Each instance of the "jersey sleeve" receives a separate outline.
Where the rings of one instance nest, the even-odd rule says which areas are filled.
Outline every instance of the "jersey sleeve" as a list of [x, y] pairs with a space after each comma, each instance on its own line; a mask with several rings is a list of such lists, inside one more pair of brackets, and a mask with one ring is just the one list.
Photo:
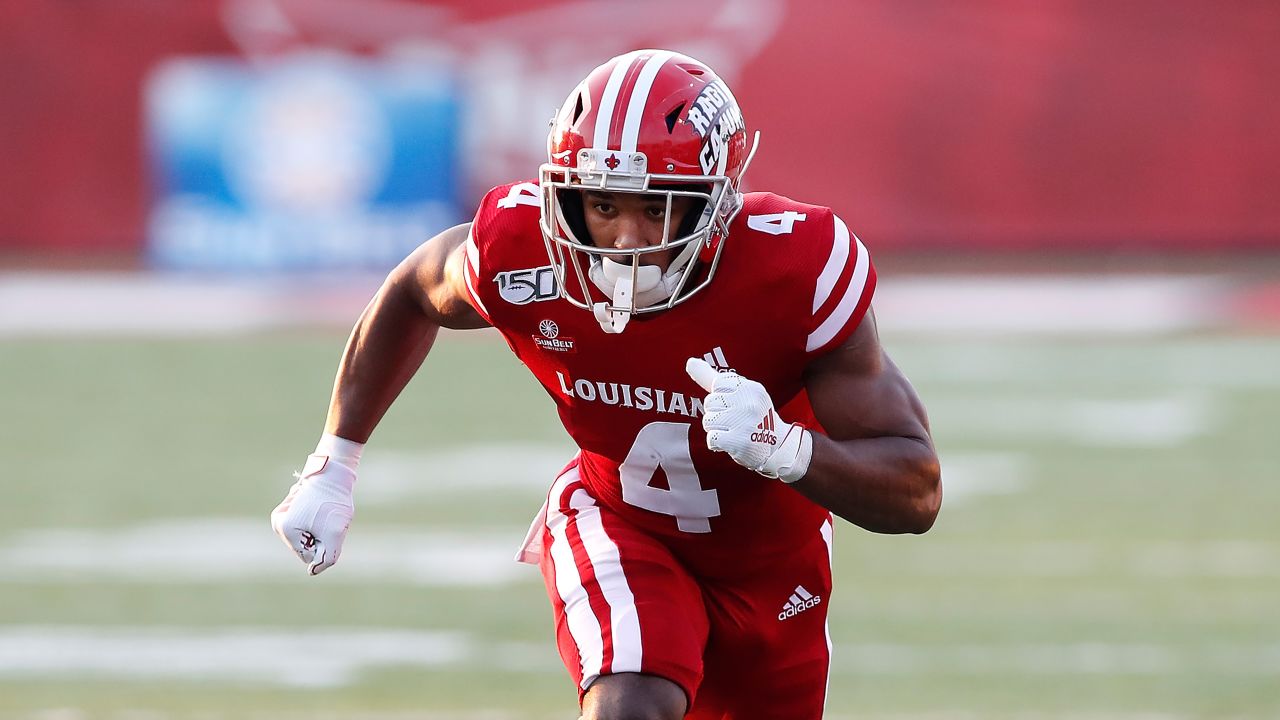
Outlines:
[[822, 237], [818, 239], [819, 257], [826, 255], [815, 283], [804, 351], [812, 356], [821, 355], [841, 345], [857, 328], [869, 308], [876, 284], [876, 272], [866, 247], [833, 212], [830, 238]]
[[480, 296], [479, 289], [482, 285], [481, 278], [481, 267], [479, 247], [475, 237], [475, 224], [474, 221], [465, 242], [465, 265], [464, 278], [467, 291], [467, 300], [478, 313], [492, 326], [493, 321], [484, 301]]
[[[511, 260], [512, 238], [519, 238], [528, 227], [536, 228], [539, 203], [538, 186], [530, 181], [499, 186], [490, 190], [481, 201], [472, 222], [465, 245], [465, 281], [468, 301], [491, 326], [495, 324], [493, 312], [501, 310], [502, 303], [495, 281], [497, 271], [501, 266], [495, 258], [503, 256]], [[530, 284], [526, 281], [521, 281], [522, 286]]]

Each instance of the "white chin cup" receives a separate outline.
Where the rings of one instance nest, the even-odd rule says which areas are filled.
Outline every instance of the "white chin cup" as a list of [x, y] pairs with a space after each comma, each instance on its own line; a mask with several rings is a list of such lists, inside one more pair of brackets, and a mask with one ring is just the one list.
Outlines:
[[[592, 263], [589, 273], [592, 280], [602, 291], [612, 295], [616, 283], [623, 280], [631, 283], [633, 276], [633, 265], [618, 262], [610, 258], [605, 257], [600, 259], [598, 263]], [[661, 269], [655, 265], [640, 265], [635, 268], [634, 289], [637, 293], [645, 293], [659, 287], [663, 280]]]
[[606, 333], [621, 333], [637, 306], [646, 307], [665, 301], [672, 295], [679, 280], [679, 275], [670, 276], [664, 275], [659, 267], [654, 265], [639, 265], [635, 267], [606, 258], [600, 258], [598, 262], [593, 262], [589, 269], [589, 277], [596, 286], [610, 297], [610, 303], [596, 303], [593, 307], [593, 313]]
[[624, 304], [616, 300], [612, 303], [615, 308], [628, 307], [633, 310], [638, 307], [647, 307], [665, 301], [671, 297], [679, 283], [679, 268], [671, 267], [665, 275], [657, 265], [639, 265], [635, 270], [633, 286], [633, 265], [621, 263], [606, 257], [592, 263], [588, 273], [591, 280], [598, 288], [612, 298], [616, 298], [618, 289], [625, 285], [630, 300]]

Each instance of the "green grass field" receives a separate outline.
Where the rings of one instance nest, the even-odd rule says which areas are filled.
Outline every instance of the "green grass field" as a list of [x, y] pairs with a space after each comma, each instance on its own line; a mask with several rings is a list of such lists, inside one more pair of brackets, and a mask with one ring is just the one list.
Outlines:
[[[566, 440], [541, 392], [494, 337], [445, 337], [368, 448], [347, 555], [330, 573], [311, 579], [271, 534], [266, 518], [318, 436], [342, 335], [325, 333], [230, 339], [147, 341], [6, 340], [0, 343], [4, 492], [0, 507], [0, 717], [45, 720], [187, 718], [454, 718], [474, 720], [575, 718], [574, 692], [554, 652], [548, 607], [535, 569], [504, 563], [521, 539]], [[829, 607], [835, 654], [828, 715], [835, 718], [1068, 718], [1075, 719], [1280, 718], [1280, 338], [1195, 334], [1158, 339], [958, 339], [888, 336], [885, 341], [929, 406], [946, 478], [947, 499], [936, 529], [921, 537], [877, 537], [845, 524], [836, 529], [836, 592]], [[468, 455], [486, 468], [483, 479], [462, 476]]]

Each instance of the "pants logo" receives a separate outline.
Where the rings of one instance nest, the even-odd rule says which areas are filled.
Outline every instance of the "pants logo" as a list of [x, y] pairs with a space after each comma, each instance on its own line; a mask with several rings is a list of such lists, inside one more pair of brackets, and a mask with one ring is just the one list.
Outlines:
[[822, 600], [820, 596], [812, 595], [798, 584], [778, 615], [778, 621], [784, 621], [820, 604]]

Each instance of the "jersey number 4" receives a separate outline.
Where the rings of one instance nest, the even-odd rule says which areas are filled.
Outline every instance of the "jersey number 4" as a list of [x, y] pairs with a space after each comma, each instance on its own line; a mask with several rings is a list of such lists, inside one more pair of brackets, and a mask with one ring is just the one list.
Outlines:
[[[706, 533], [711, 531], [709, 518], [721, 515], [716, 489], [703, 489], [693, 464], [689, 443], [690, 424], [684, 423], [653, 422], [642, 428], [620, 469], [623, 501], [636, 507], [675, 517], [679, 531], [695, 533]], [[659, 467], [664, 471], [669, 489], [658, 488], [651, 484]]]
[[793, 232], [795, 223], [807, 219], [807, 214], [787, 210], [780, 213], [753, 215], [748, 216], [747, 224], [750, 229], [773, 235], [789, 234]]

